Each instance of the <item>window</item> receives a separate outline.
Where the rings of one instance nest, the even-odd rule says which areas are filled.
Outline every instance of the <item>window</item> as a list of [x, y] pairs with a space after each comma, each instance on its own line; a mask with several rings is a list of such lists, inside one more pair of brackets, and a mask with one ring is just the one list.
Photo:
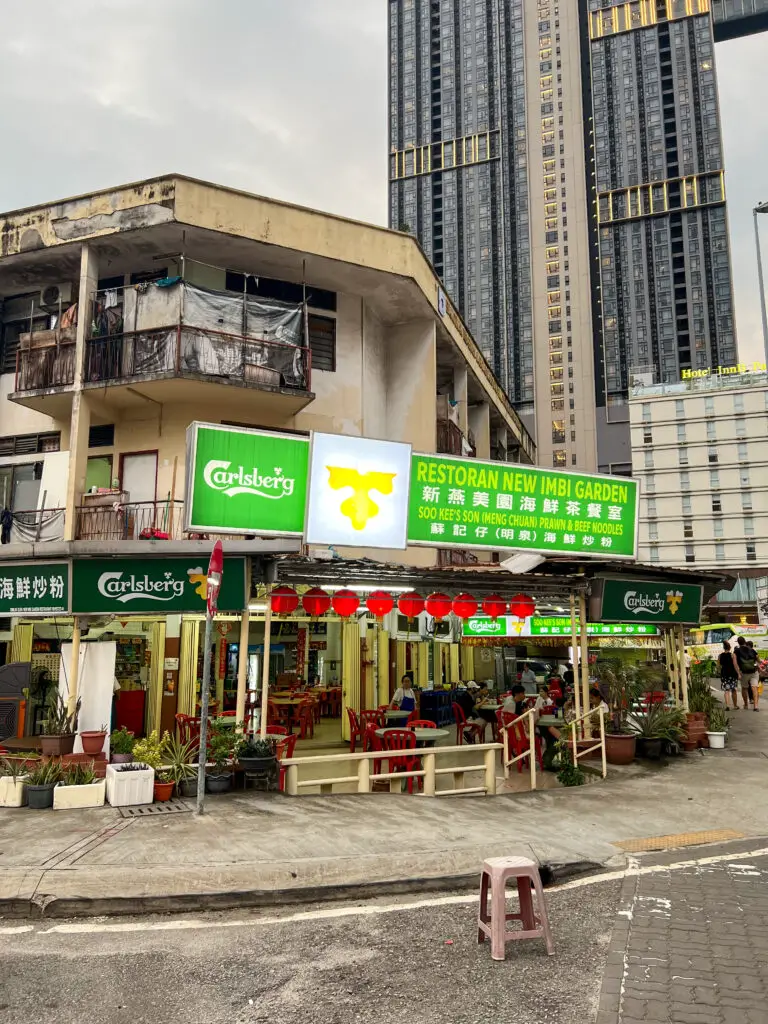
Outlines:
[[566, 454], [565, 450], [559, 449], [553, 451], [553, 466], [557, 467], [566, 465]]
[[742, 510], [747, 511], [752, 511], [753, 508], [751, 491], [742, 491], [741, 495], [742, 505]]
[[685, 551], [685, 563], [695, 563], [695, 557], [694, 546], [690, 544], [686, 544], [684, 549]]
[[646, 427], [643, 432], [643, 441], [646, 445], [652, 443], [652, 432], [650, 428]]
[[720, 486], [719, 469], [710, 470], [710, 487], [714, 488], [718, 488]]
[[745, 487], [750, 487], [750, 473], [748, 468], [742, 468], [740, 471], [740, 486]]
[[335, 371], [336, 367], [336, 319], [311, 314], [308, 318], [308, 331], [312, 370]]
[[745, 410], [744, 402], [744, 398], [743, 394], [734, 394], [734, 411], [737, 413], [743, 413]]
[[707, 419], [706, 424], [706, 435], [708, 440], [716, 440], [716, 432], [715, 421]]
[[715, 561], [721, 562], [725, 560], [725, 551], [724, 544], [720, 543], [715, 543]]
[[684, 442], [686, 439], [686, 427], [685, 423], [677, 423], [677, 438], [678, 442]]
[[644, 462], [645, 468], [654, 468], [654, 461], [653, 452], [649, 450], [645, 450], [644, 455]]
[[677, 418], [685, 416], [684, 405], [683, 400], [675, 400], [675, 410]]
[[756, 545], [753, 543], [746, 543], [746, 559], [749, 561], [756, 561], [757, 558], [756, 553]]
[[682, 471], [680, 474], [680, 486], [682, 490], [690, 490], [690, 476], [688, 471]]
[[647, 509], [649, 517], [655, 517], [657, 514], [657, 508], [656, 499], [652, 498], [647, 500]]
[[561, 419], [552, 421], [552, 444], [560, 444], [565, 442], [565, 421]]
[[[246, 293], [293, 303], [300, 303], [304, 301], [305, 290], [303, 284], [257, 276], [248, 275]], [[335, 292], [322, 289], [306, 284], [306, 300], [309, 307], [333, 312], [337, 311], [337, 296]], [[244, 282], [244, 274], [226, 271], [225, 289], [242, 295]]]
[[37, 508], [43, 465], [42, 461], [12, 466], [0, 467], [0, 499], [3, 507], [8, 507], [11, 512], [32, 511]]
[[718, 464], [718, 453], [716, 448], [710, 447], [708, 450], [708, 462], [711, 464]]
[[659, 563], [659, 549], [657, 545], [653, 544], [649, 548], [649, 561], [652, 563]]
[[722, 511], [721, 494], [712, 494], [712, 513], [721, 513]]
[[736, 438], [746, 438], [747, 434], [746, 429], [746, 421], [744, 417], [736, 416], [735, 418]]
[[687, 446], [683, 445], [678, 449], [679, 465], [688, 465], [689, 462]]
[[709, 416], [714, 415], [714, 397], [705, 397], [705, 415]]
[[656, 541], [658, 540], [658, 523], [655, 521], [651, 521], [648, 526], [649, 532], [649, 539]]
[[645, 423], [651, 423], [651, 407], [650, 403], [642, 403], [642, 421]]
[[114, 424], [106, 424], [102, 425], [92, 425], [89, 430], [88, 445], [89, 449], [103, 447], [112, 447], [114, 444]]
[[715, 538], [722, 538], [724, 535], [724, 525], [723, 520], [718, 518], [713, 520], [714, 532]]
[[744, 528], [744, 532], [745, 536], [753, 536], [755, 533], [754, 519], [750, 517], [745, 517], [743, 521]]
[[685, 519], [683, 522], [683, 534], [685, 539], [693, 539], [693, 519]]
[[655, 492], [655, 474], [649, 472], [646, 476], [646, 492]]
[[60, 451], [60, 432], [51, 432], [50, 433], [13, 435], [0, 437], [0, 456], [9, 456]]
[[748, 459], [747, 446], [747, 442], [738, 442], [738, 458], [739, 462], [746, 462]]
[[682, 495], [682, 510], [684, 514], [691, 514], [692, 510], [692, 501], [690, 495]]

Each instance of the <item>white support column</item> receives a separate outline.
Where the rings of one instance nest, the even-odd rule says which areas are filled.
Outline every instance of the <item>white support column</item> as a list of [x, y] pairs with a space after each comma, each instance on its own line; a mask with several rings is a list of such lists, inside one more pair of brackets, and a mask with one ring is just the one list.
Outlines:
[[245, 728], [245, 711], [247, 676], [248, 658], [248, 647], [250, 616], [247, 604], [242, 613], [238, 653], [236, 712], [236, 730], [242, 734]]

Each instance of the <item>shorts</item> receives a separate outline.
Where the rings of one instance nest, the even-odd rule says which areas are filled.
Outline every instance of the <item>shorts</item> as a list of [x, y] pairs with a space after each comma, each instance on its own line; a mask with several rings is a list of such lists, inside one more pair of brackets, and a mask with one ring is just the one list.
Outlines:
[[736, 677], [721, 678], [721, 691], [731, 692], [738, 689], [739, 681]]
[[746, 673], [742, 674], [741, 683], [742, 689], [752, 688], [756, 691], [759, 681], [759, 673], [755, 671], [747, 675]]

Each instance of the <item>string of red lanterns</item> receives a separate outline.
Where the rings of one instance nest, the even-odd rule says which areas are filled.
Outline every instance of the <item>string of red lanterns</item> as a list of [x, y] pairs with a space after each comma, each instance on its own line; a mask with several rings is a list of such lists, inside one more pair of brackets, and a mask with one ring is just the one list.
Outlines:
[[[349, 618], [359, 610], [360, 599], [357, 593], [349, 589], [340, 589], [330, 596], [323, 588], [312, 587], [300, 598], [295, 589], [284, 584], [273, 589], [270, 595], [271, 612], [277, 615], [290, 615], [297, 610], [300, 602], [306, 614], [315, 617], [323, 616], [330, 608], [341, 617]], [[460, 619], [472, 618], [478, 612], [478, 600], [468, 593], [462, 592], [452, 599], [442, 592], [433, 592], [425, 600], [416, 590], [401, 594], [397, 599], [397, 611], [409, 619], [416, 619], [424, 610], [439, 622], [452, 612]], [[480, 607], [483, 614], [495, 620], [508, 612], [521, 620], [535, 614], [536, 602], [532, 597], [521, 593], [513, 596], [508, 602], [496, 593], [482, 599]], [[365, 605], [368, 612], [380, 620], [395, 608], [395, 599], [388, 591], [374, 590], [368, 595]]]

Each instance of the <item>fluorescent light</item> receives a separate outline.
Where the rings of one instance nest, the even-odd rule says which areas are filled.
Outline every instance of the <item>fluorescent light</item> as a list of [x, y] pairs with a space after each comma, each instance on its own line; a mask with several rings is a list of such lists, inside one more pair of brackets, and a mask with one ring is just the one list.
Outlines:
[[249, 612], [265, 612], [267, 607], [266, 603], [260, 602], [261, 603], [249, 604], [248, 608]]
[[519, 574], [523, 574], [532, 570], [545, 561], [545, 557], [534, 553], [518, 552], [500, 563], [502, 567], [511, 573]]

